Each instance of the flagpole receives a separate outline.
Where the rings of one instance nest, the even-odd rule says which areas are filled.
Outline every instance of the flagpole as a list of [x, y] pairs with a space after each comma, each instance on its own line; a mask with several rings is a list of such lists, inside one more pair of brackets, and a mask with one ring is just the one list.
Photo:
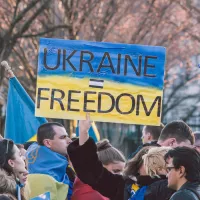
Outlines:
[[8, 63], [7, 61], [2, 61], [1, 64], [2, 67], [4, 67], [6, 74], [7, 78], [10, 78], [8, 79], [15, 77], [15, 76], [12, 70], [11, 69], [11, 68]]

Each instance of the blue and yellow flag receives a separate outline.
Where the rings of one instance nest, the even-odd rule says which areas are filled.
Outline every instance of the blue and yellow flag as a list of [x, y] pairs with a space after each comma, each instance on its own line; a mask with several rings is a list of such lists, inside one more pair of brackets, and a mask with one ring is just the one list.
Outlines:
[[35, 107], [34, 103], [23, 87], [19, 82], [16, 77], [14, 77], [9, 80], [9, 88], [7, 102], [6, 118], [5, 127], [5, 134], [4, 132], [5, 138], [13, 139], [12, 140], [16, 143], [22, 143], [22, 144], [26, 142], [36, 135], [37, 130], [40, 125], [47, 122], [46, 118], [35, 117], [34, 113]]
[[44, 146], [41, 146], [36, 143], [34, 143], [28, 148], [27, 152], [28, 170], [29, 172], [28, 181], [30, 188], [31, 198], [36, 197], [41, 194], [48, 192], [50, 192], [51, 196], [51, 200], [57, 199], [61, 200], [65, 200], [67, 198], [66, 197], [70, 200], [72, 194], [72, 190], [73, 184], [69, 179], [67, 174], [66, 173], [67, 165], [68, 167], [68, 162], [66, 158], [60, 154], [55, 152]]
[[[100, 135], [96, 126], [95, 122], [92, 122], [92, 124], [88, 132], [89, 136], [92, 138], [93, 138], [94, 141], [97, 142], [100, 140]], [[76, 133], [77, 138], [79, 135], [79, 127], [77, 122]]]
[[36, 197], [31, 199], [32, 200], [51, 200], [50, 193], [51, 192], [47, 192], [45, 193], [40, 195]]

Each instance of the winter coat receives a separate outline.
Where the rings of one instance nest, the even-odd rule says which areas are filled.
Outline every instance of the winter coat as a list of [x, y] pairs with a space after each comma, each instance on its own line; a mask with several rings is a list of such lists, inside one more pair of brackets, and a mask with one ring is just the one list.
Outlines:
[[141, 188], [137, 191], [135, 195], [130, 198], [130, 200], [169, 200], [172, 195], [175, 191], [167, 187], [167, 180], [165, 175], [160, 175], [160, 177], [151, 178], [150, 176], [139, 176], [137, 177], [138, 181], [138, 185], [139, 184]]
[[200, 200], [200, 182], [186, 182], [178, 191], [173, 194], [173, 196], [169, 199], [172, 200]]

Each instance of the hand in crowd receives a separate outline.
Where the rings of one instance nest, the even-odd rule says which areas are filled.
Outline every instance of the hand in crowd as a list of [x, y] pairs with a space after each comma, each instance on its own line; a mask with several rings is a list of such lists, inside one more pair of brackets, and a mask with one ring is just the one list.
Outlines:
[[91, 126], [92, 121], [91, 123], [90, 118], [90, 116], [88, 112], [86, 115], [86, 120], [80, 120], [79, 123], [79, 145], [83, 145], [88, 139], [89, 137], [88, 131]]

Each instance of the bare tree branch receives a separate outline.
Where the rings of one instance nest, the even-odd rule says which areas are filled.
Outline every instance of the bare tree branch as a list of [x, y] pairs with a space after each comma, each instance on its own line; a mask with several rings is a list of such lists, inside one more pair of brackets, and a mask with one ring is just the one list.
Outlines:
[[60, 25], [52, 27], [45, 31], [39, 33], [33, 34], [27, 34], [19, 36], [18, 38], [23, 38], [36, 37], [41, 36], [54, 31], [58, 29], [65, 28], [69, 28], [69, 26], [67, 25]]
[[9, 33], [11, 34], [13, 30], [13, 29], [18, 22], [20, 22], [20, 20], [24, 17], [26, 13], [32, 9], [37, 3], [41, 1], [42, 0], [32, 0], [30, 4], [28, 5], [27, 6], [21, 13], [18, 13], [20, 14], [16, 17], [15, 17], [13, 22], [11, 23], [10, 28], [8, 32]]
[[14, 40], [18, 39], [20, 36], [21, 35], [25, 32], [27, 31], [27, 30], [30, 26], [34, 20], [43, 10], [47, 9], [48, 6], [51, 0], [46, 0], [40, 8], [26, 21], [22, 27], [18, 32], [18, 33], [13, 36]]
[[14, 21], [16, 17], [18, 7], [21, 0], [17, 0], [16, 3], [16, 4], [13, 16], [13, 20], [11, 21]]

